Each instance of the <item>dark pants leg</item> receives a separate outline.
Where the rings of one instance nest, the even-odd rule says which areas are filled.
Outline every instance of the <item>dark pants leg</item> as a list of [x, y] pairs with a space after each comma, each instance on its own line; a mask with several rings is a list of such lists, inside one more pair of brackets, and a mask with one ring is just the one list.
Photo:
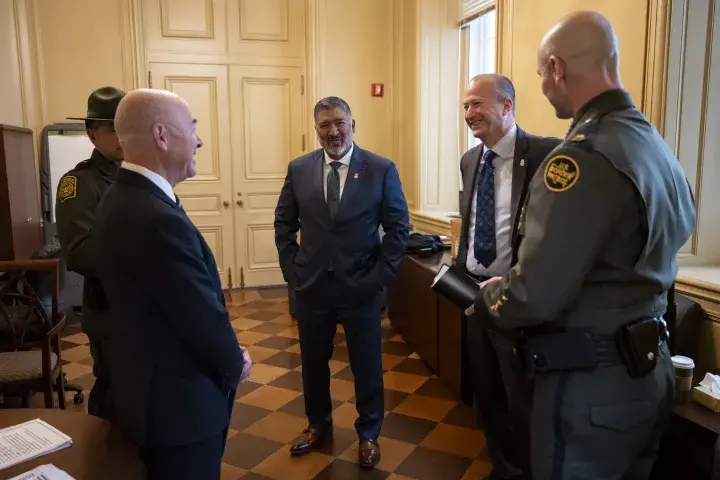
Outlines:
[[509, 401], [498, 355], [487, 328], [483, 327], [478, 316], [472, 316], [467, 319], [467, 339], [472, 378], [474, 401], [479, 425], [483, 430], [486, 438], [488, 454], [493, 464], [493, 475], [499, 478], [506, 478], [517, 475], [522, 475], [523, 470], [517, 459], [519, 449], [528, 450], [527, 446], [517, 445], [513, 427], [513, 423], [520, 423], [513, 420]]
[[354, 424], [359, 437], [363, 439], [376, 440], [379, 436], [384, 416], [384, 391], [382, 361], [381, 311], [382, 305], [382, 295], [378, 294], [375, 298], [370, 299], [361, 305], [339, 309], [339, 319], [344, 329], [349, 351], [351, 369], [353, 373], [355, 381], [356, 405], [359, 417]]
[[332, 408], [330, 392], [330, 372], [328, 363], [332, 356], [334, 347], [334, 337], [336, 332], [337, 316], [329, 306], [323, 306], [309, 298], [297, 294], [296, 299], [296, 311], [298, 322], [302, 364], [303, 389], [306, 415], [312, 427], [321, 427], [331, 422], [332, 418]]
[[220, 480], [221, 466], [227, 432], [226, 431], [207, 440], [189, 445], [173, 446], [148, 446], [140, 452], [146, 466], [148, 480]]
[[109, 354], [108, 322], [110, 321], [108, 313], [102, 313], [83, 305], [83, 312], [82, 327], [89, 339], [90, 345], [90, 352], [93, 359], [93, 373], [95, 381], [88, 398], [88, 413], [105, 419], [110, 420], [112, 413], [112, 397], [110, 391], [109, 369], [108, 352]]

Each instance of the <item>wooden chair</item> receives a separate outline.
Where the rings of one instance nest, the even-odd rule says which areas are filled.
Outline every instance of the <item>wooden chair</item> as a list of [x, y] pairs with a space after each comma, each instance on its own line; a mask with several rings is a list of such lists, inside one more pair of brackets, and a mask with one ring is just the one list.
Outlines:
[[[42, 260], [0, 261], [0, 395], [22, 395], [24, 407], [29, 407], [29, 400], [32, 393], [43, 391], [46, 408], [53, 408], [53, 390], [57, 391], [60, 409], [65, 408], [60, 342], [60, 334], [65, 324], [65, 315], [59, 313], [59, 260], [55, 259]], [[40, 297], [33, 287], [27, 276], [52, 275], [52, 301], [49, 315]]]

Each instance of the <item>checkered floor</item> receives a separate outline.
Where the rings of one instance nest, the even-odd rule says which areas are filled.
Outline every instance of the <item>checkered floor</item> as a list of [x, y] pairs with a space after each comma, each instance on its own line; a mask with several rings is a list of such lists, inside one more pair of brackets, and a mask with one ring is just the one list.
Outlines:
[[[491, 466], [485, 452], [485, 441], [481, 432], [475, 428], [472, 409], [456, 402], [442, 383], [390, 327], [388, 319], [383, 324], [383, 357], [386, 417], [379, 442], [383, 458], [376, 470], [361, 471], [357, 464], [357, 439], [353, 426], [356, 416], [353, 381], [342, 327], [338, 326], [334, 355], [331, 361], [331, 393], [334, 404], [334, 440], [324, 451], [292, 459], [288, 452], [288, 445], [306, 426], [302, 393], [301, 362], [297, 329], [288, 313], [287, 293], [285, 289], [266, 290], [233, 292], [231, 308], [232, 323], [241, 344], [247, 346], [254, 362], [252, 378], [238, 390], [223, 466], [223, 480], [250, 480], [269, 479], [286, 480], [367, 478], [371, 479], [464, 480], [479, 479], [490, 473]], [[64, 368], [70, 383], [79, 384], [88, 392], [93, 385], [92, 360], [86, 338], [76, 323], [69, 325], [62, 341]], [[84, 409], [84, 405], [72, 405], [72, 393], [68, 393], [69, 409]], [[42, 395], [33, 397], [33, 406], [43, 406]]]

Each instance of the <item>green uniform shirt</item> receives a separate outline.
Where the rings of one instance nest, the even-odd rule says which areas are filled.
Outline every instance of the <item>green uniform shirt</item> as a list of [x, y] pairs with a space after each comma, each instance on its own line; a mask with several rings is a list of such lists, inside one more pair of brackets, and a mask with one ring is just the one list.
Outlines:
[[105, 158], [95, 149], [90, 159], [81, 162], [60, 179], [56, 199], [56, 219], [58, 236], [67, 265], [68, 270], [74, 271], [88, 279], [95, 279], [97, 259], [96, 254], [91, 247], [92, 230], [98, 206], [106, 190], [114, 181], [119, 168], [119, 162]]

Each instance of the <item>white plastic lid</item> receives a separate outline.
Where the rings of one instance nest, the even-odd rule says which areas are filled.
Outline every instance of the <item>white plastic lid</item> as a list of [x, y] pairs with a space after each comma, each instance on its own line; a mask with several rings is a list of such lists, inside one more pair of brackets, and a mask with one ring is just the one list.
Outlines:
[[684, 369], [693, 369], [695, 366], [694, 362], [691, 358], [684, 356], [679, 355], [671, 357], [674, 367]]

